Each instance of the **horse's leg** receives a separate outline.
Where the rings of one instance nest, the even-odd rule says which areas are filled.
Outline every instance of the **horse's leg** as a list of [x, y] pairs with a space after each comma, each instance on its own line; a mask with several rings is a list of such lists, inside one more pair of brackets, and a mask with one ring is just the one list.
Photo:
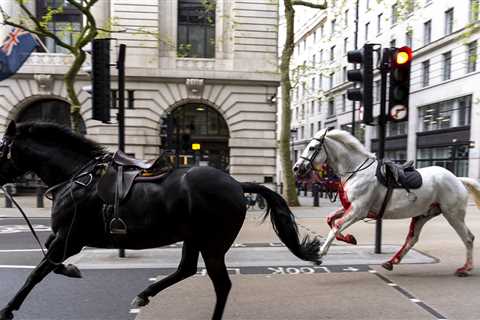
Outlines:
[[421, 230], [427, 221], [437, 215], [425, 215], [423, 216], [413, 217], [410, 224], [409, 231], [406, 238], [405, 242], [401, 248], [395, 254], [391, 259], [383, 264], [381, 266], [388, 270], [393, 270], [393, 265], [399, 264], [402, 259], [411, 248], [415, 245], [418, 240]]
[[182, 257], [179, 265], [177, 271], [170, 275], [156, 282], [148, 287], [140, 293], [137, 296], [132, 302], [132, 306], [141, 307], [147, 305], [149, 302], [149, 297], [153, 297], [161, 291], [170, 286], [191, 276], [196, 274], [199, 254], [199, 250], [195, 246], [195, 245], [188, 241], [185, 241], [183, 245], [182, 252]]
[[354, 223], [360, 220], [359, 212], [351, 209], [348, 209], [343, 217], [339, 219], [339, 221], [335, 223], [334, 227], [330, 231], [324, 243], [320, 249], [320, 256], [325, 256], [327, 253], [331, 244], [337, 235]]
[[202, 251], [202, 257], [203, 257], [208, 274], [211, 279], [213, 283], [216, 295], [216, 303], [213, 315], [211, 320], [218, 320], [222, 319], [223, 314], [224, 310], [232, 284], [228, 274], [224, 259], [225, 254], [212, 254]]
[[[41, 262], [37, 266], [31, 273], [22, 287], [10, 301], [5, 308], [0, 311], [0, 320], [8, 320], [13, 319], [13, 311], [18, 310], [30, 292], [34, 287], [37, 284], [49, 273], [56, 268], [63, 258], [69, 257], [81, 251], [81, 246], [79, 245], [73, 247], [69, 247], [67, 251], [64, 253], [65, 238], [57, 236], [51, 243], [47, 254], [47, 258], [43, 258]], [[69, 243], [72, 243], [71, 238]]]
[[466, 248], [466, 261], [463, 267], [456, 270], [455, 275], [462, 277], [469, 276], [468, 272], [473, 269], [473, 242], [475, 237], [466, 225], [464, 221], [465, 215], [466, 213], [464, 209], [451, 212], [444, 212], [445, 217], [449, 223], [455, 230], [462, 240]]
[[[331, 229], [334, 227], [334, 224], [337, 219], [341, 218], [345, 215], [345, 211], [344, 208], [339, 208], [334, 212], [328, 215], [327, 218], [327, 223]], [[358, 244], [355, 238], [352, 234], [348, 234], [344, 235], [342, 233], [338, 233], [336, 236], [336, 240], [343, 241], [354, 245]]]

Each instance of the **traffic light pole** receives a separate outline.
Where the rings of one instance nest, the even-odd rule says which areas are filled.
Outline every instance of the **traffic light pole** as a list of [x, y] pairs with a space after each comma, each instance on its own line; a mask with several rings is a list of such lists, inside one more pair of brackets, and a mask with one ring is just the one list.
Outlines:
[[[354, 50], [358, 50], [358, 38], [359, 18], [359, 0], [356, 0], [355, 24], [354, 41]], [[356, 108], [357, 104], [356, 101], [352, 101], [352, 120], [351, 133], [355, 138], [355, 125], [356, 117], [355, 112], [356, 114]], [[353, 85], [356, 87], [356, 84]]]
[[[389, 69], [389, 65], [391, 50], [388, 48], [384, 48], [383, 50], [381, 66], [380, 65], [381, 79], [381, 92], [380, 109], [380, 113], [378, 119], [378, 159], [383, 160], [385, 153], [385, 148], [386, 126], [387, 121], [386, 112], [387, 79]], [[381, 254], [382, 230], [382, 219], [376, 219], [375, 248], [374, 252], [377, 254]]]
[[[125, 150], [125, 66], [126, 44], [120, 44], [119, 49], [119, 53], [117, 62], [118, 76], [118, 94], [119, 98], [117, 118], [118, 124], [118, 147], [123, 153]], [[119, 250], [119, 257], [125, 257], [125, 249], [121, 248]]]

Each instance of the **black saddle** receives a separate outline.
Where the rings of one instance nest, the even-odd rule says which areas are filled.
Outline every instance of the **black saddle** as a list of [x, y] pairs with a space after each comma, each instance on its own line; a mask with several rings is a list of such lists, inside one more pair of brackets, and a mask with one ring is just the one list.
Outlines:
[[119, 217], [119, 206], [127, 197], [135, 182], [148, 181], [158, 181], [162, 179], [172, 170], [172, 166], [166, 161], [162, 155], [154, 161], [146, 161], [129, 157], [119, 149], [112, 157], [111, 161], [106, 168], [103, 175], [100, 178], [97, 185], [97, 193], [107, 206], [113, 209], [114, 213], [109, 226], [111, 234], [127, 234], [127, 227], [123, 220]]
[[410, 189], [419, 189], [422, 185], [422, 179], [421, 175], [415, 168], [412, 161], [405, 162], [404, 164], [397, 164], [387, 159], [378, 160], [378, 164], [377, 168], [376, 173], [377, 178], [380, 183], [388, 188], [402, 188], [410, 192]]

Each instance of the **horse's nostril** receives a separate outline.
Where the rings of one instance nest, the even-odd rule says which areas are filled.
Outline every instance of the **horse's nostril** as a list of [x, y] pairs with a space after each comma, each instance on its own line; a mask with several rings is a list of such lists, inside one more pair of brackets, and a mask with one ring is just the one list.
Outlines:
[[293, 169], [294, 172], [297, 172], [298, 171], [298, 167], [296, 165]]

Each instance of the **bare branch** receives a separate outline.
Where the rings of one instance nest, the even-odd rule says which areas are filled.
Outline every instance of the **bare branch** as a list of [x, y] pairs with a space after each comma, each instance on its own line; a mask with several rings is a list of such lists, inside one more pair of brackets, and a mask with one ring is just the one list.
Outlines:
[[315, 4], [307, 1], [297, 0], [293, 0], [291, 5], [304, 6], [317, 9], [327, 9], [327, 3], [325, 2], [322, 4]]

